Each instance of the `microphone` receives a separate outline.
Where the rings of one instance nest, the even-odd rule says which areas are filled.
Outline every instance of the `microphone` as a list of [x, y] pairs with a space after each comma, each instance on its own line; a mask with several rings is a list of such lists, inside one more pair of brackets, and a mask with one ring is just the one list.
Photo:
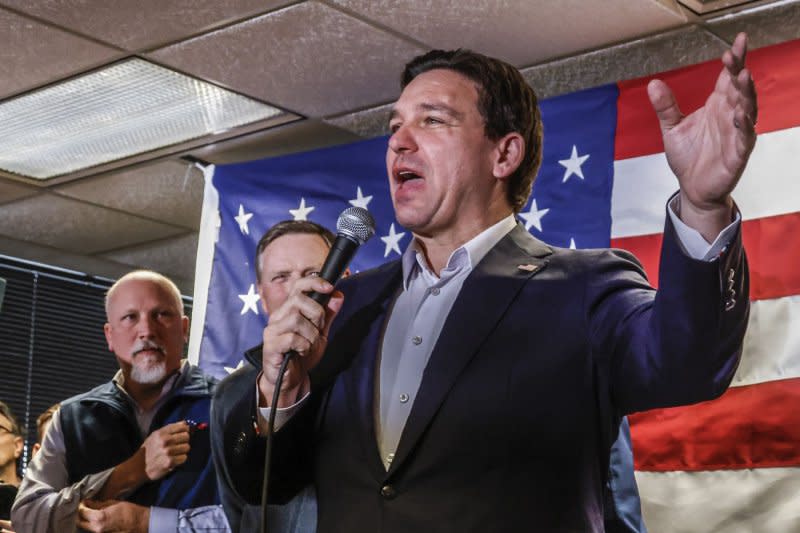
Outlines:
[[[359, 246], [363, 244], [375, 234], [375, 221], [369, 211], [360, 207], [354, 206], [344, 210], [340, 215], [337, 221], [337, 236], [322, 267], [319, 276], [333, 285], [337, 282], [346, 269]], [[322, 305], [326, 305], [331, 295], [312, 292], [309, 296]]]

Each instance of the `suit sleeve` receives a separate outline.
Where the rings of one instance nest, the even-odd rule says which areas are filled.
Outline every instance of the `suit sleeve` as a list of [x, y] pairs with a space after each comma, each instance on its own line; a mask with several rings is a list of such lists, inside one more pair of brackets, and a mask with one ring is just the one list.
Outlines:
[[591, 280], [586, 284], [585, 307], [592, 347], [596, 360], [601, 361], [598, 372], [608, 385], [611, 403], [620, 415], [655, 408], [689, 404], [716, 398], [726, 390], [738, 365], [749, 313], [749, 282], [747, 264], [741, 240], [741, 228], [737, 229], [729, 245], [712, 261], [692, 259], [681, 248], [672, 224], [668, 218], [664, 233], [659, 272], [659, 291], [655, 291], [647, 284], [641, 267], [632, 255], [619, 251], [612, 252], [600, 258]]
[[[257, 370], [250, 365], [227, 377], [217, 387], [211, 409], [212, 431], [212, 454], [216, 470], [221, 501], [232, 531], [240, 531], [243, 517], [252, 515], [261, 504], [266, 439], [257, 433], [254, 423], [257, 405], [254, 393]], [[313, 463], [310, 428], [306, 423], [311, 414], [312, 402], [307, 402], [274, 436], [270, 483], [270, 503], [283, 504], [310, 483]]]

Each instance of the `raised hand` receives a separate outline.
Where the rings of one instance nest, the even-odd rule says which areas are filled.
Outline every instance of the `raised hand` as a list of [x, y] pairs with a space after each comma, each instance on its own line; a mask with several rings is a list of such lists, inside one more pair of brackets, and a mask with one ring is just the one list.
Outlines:
[[713, 91], [706, 101], [704, 106], [687, 116], [682, 114], [671, 90], [661, 80], [652, 80], [648, 86], [648, 94], [659, 119], [667, 160], [680, 185], [679, 217], [688, 225], [695, 228], [710, 242], [731, 220], [732, 201], [730, 194], [737, 184], [756, 141], [755, 125], [757, 117], [757, 105], [755, 89], [750, 73], [745, 67], [747, 36], [740, 32], [731, 48], [722, 55], [723, 66]]

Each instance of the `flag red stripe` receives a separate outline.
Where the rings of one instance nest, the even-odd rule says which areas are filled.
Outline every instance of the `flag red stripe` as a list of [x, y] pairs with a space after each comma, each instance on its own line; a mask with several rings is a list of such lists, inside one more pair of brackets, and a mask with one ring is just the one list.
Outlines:
[[635, 414], [630, 417], [636, 471], [687, 471], [796, 466], [800, 465], [800, 404], [800, 378], [768, 382], [742, 387], [731, 388], [719, 399], [690, 406], [654, 410]]
[[[682, 111], [687, 114], [700, 107], [713, 88], [722, 65], [719, 60], [707, 62], [646, 77], [618, 83], [619, 91], [615, 160], [624, 159], [664, 152], [658, 122], [649, 102], [646, 90], [647, 84], [651, 79], [658, 78], [669, 84], [675, 94]], [[800, 69], [795, 67], [800, 64], [800, 39], [752, 51], [748, 55], [747, 62], [757, 87], [760, 112], [758, 117], [757, 132], [762, 133], [784, 129], [800, 125]]]
[[[749, 263], [751, 283], [750, 296], [752, 300], [771, 299], [800, 293], [800, 265], [797, 258], [797, 252], [800, 248], [800, 212], [744, 221], [742, 227], [744, 244]], [[656, 285], [658, 277], [658, 264], [662, 235], [656, 234], [612, 239], [612, 246], [625, 249], [635, 254], [643, 264], [651, 282]]]

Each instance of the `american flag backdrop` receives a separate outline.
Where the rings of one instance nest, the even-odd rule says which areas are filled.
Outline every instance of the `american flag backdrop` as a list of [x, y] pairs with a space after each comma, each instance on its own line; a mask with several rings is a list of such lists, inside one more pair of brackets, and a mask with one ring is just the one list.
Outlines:
[[[734, 195], [743, 215], [743, 235], [750, 263], [752, 311], [743, 358], [731, 387], [720, 399], [691, 406], [645, 412], [631, 416], [637, 474], [646, 522], [651, 532], [800, 532], [800, 267], [800, 89], [800, 40], [752, 51], [747, 59], [759, 92], [759, 139], [748, 167]], [[386, 137], [301, 154], [206, 169], [207, 184], [198, 256], [190, 359], [220, 378], [241, 364], [243, 351], [259, 343], [266, 319], [258, 301], [254, 263], [255, 245], [265, 230], [279, 220], [308, 218], [334, 229], [339, 212], [352, 204], [368, 208], [377, 220], [377, 235], [360, 249], [350, 268], [356, 272], [399, 257], [412, 235], [394, 220], [384, 162]], [[641, 259], [653, 283], [657, 280], [658, 258], [666, 198], [678, 187], [665, 161], [658, 124], [646, 96], [646, 77], [541, 101], [545, 132], [544, 159], [531, 199], [518, 218], [534, 235], [555, 246], [585, 248], [613, 246], [629, 249]], [[685, 114], [700, 106], [711, 89], [722, 65], [714, 61], [658, 75], [672, 87]]]

